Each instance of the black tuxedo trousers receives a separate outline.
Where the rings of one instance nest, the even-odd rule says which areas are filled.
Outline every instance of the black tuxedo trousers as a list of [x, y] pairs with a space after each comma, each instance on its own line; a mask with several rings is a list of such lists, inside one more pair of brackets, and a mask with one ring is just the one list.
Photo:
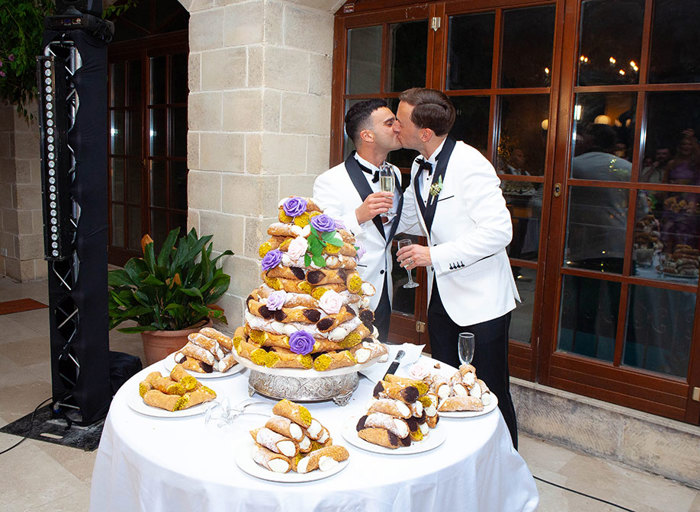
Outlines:
[[434, 280], [428, 314], [428, 327], [433, 358], [456, 367], [460, 365], [457, 346], [458, 334], [462, 332], [472, 332], [475, 336], [475, 350], [472, 363], [477, 371], [477, 376], [485, 382], [498, 399], [498, 405], [510, 432], [514, 447], [517, 449], [517, 421], [509, 387], [508, 352], [508, 336], [511, 313], [488, 321], [469, 326], [459, 326], [448, 316]]

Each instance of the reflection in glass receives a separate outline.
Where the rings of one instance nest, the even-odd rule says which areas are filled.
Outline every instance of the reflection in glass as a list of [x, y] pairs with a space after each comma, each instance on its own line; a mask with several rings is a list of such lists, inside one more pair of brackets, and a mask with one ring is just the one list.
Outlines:
[[141, 61], [137, 60], [128, 61], [127, 66], [128, 64], [127, 103], [129, 107], [141, 107], [142, 91], [142, 66]]
[[124, 62], [118, 62], [110, 64], [110, 106], [114, 106], [119, 107], [124, 106]]
[[700, 20], [700, 2], [684, 2], [676, 0], [655, 0], [654, 5], [654, 14], [652, 32], [649, 79], [650, 83], [661, 83], [680, 82], [695, 83], [700, 82], [700, 30], [698, 30], [698, 20]]
[[621, 287], [620, 283], [613, 282], [568, 275], [563, 276], [558, 341], [558, 350], [569, 352], [606, 361], [612, 361], [614, 356], [615, 340]]
[[123, 155], [124, 153], [124, 111], [110, 111], [110, 154]]
[[546, 131], [541, 128], [543, 120], [548, 119], [549, 103], [549, 95], [517, 95], [499, 97], [500, 107], [500, 124], [498, 150], [498, 169], [500, 173], [543, 176], [544, 168], [546, 152]]
[[186, 162], [182, 161], [173, 161], [170, 165], [171, 169], [170, 180], [170, 207], [185, 210], [187, 210], [187, 169]]
[[125, 112], [128, 132], [126, 143], [125, 154], [132, 156], [140, 156], [142, 148], [142, 130], [141, 109], [133, 109]]
[[[507, 249], [509, 257], [513, 258], [536, 261], [538, 256], [542, 199], [542, 183], [536, 183], [521, 181], [509, 181], [503, 180], [501, 186], [506, 203], [512, 219], [513, 227], [512, 239]], [[514, 277], [518, 277], [517, 269], [514, 268]]]
[[512, 311], [509, 333], [510, 338], [522, 342], [530, 344], [531, 340], [532, 321], [537, 271], [534, 269], [512, 267], [514, 275], [517, 277], [517, 288], [522, 302], [516, 303], [516, 309]]
[[142, 175], [142, 164], [139, 158], [126, 158], [127, 190], [127, 197], [126, 199], [127, 203], [134, 205], [140, 204], [141, 199]]
[[582, 3], [581, 32], [579, 55], [579, 68], [578, 85], [600, 85], [638, 83], [645, 0], [587, 0]]
[[700, 92], [649, 92], [647, 98], [647, 130], [645, 150], [645, 159], [640, 176], [640, 181], [658, 183], [674, 183], [700, 185], [700, 153], [698, 149], [697, 136], [700, 132], [700, 119], [697, 115], [700, 110]]
[[171, 63], [170, 84], [171, 88], [170, 93], [171, 97], [169, 102], [173, 103], [186, 103], [188, 91], [188, 58], [186, 53], [173, 55], [171, 58]]
[[159, 160], [151, 160], [150, 183], [151, 206], [167, 207], [167, 173], [165, 161]]
[[150, 156], [165, 156], [166, 154], [167, 139], [166, 128], [166, 110], [162, 108], [150, 109], [150, 130], [149, 134], [150, 142]]
[[487, 152], [488, 138], [489, 114], [490, 100], [488, 97], [476, 96], [465, 96], [463, 97], [450, 97], [456, 109], [456, 118], [455, 123], [450, 133], [451, 136], [468, 144], [479, 150], [482, 154], [488, 158]]
[[[623, 268], [628, 197], [628, 191], [620, 188], [570, 186], [565, 257], [565, 266], [606, 272], [621, 273]], [[599, 165], [608, 165], [603, 162]]]
[[124, 201], [124, 160], [121, 158], [111, 158], [112, 175], [111, 176], [111, 201], [118, 202]]
[[150, 57], [150, 76], [151, 80], [150, 85], [150, 105], [166, 103], [166, 56]]
[[124, 238], [124, 205], [112, 204], [111, 227], [111, 245], [117, 247], [125, 247]]
[[426, 20], [416, 21], [390, 25], [390, 67], [387, 71], [387, 92], [399, 92], [412, 87], [421, 87], [425, 85], [427, 51], [427, 40], [428, 26]]
[[449, 17], [448, 63], [446, 88], [450, 90], [463, 89], [483, 89], [491, 87], [491, 78], [495, 17], [494, 13], [483, 13], [454, 16]]
[[581, 179], [610, 179], [616, 181], [629, 181], [632, 157], [636, 142], [634, 135], [635, 129], [634, 119], [636, 106], [636, 93], [586, 93], [576, 95], [576, 104], [574, 108], [574, 138], [572, 142], [573, 149], [572, 153], [575, 157], [585, 153], [604, 153], [617, 158], [616, 162], [612, 164], [614, 168], [622, 169], [626, 175], [622, 177], [612, 174], [607, 177], [603, 175], [597, 178], [583, 177]]
[[554, 31], [555, 5], [549, 6], [509, 10], [504, 12], [503, 19], [504, 26], [503, 30], [501, 72], [501, 87], [541, 87], [550, 85]]
[[140, 241], [143, 234], [141, 231], [141, 211], [140, 207], [132, 207], [134, 206], [128, 208], [128, 249], [135, 250], [141, 250]]
[[357, 28], [348, 30], [347, 79], [347, 94], [353, 94], [380, 93], [382, 34], [382, 25], [369, 27]]
[[[413, 316], [415, 313], [415, 306], [416, 288], [402, 288], [408, 281], [408, 275], [405, 269], [397, 263], [396, 254], [398, 247], [398, 243], [392, 243], [392, 250], [391, 261], [394, 262], [392, 270], [393, 292], [392, 307], [392, 311], [395, 312]], [[414, 240], [415, 244], [417, 241], [417, 237], [409, 235], [396, 235], [395, 240], [407, 238]], [[415, 269], [413, 272], [415, 282]]]
[[623, 364], [630, 366], [680, 377], [687, 377], [690, 349], [692, 338], [696, 295], [692, 293], [633, 285], [629, 287], [629, 301], [623, 358]]

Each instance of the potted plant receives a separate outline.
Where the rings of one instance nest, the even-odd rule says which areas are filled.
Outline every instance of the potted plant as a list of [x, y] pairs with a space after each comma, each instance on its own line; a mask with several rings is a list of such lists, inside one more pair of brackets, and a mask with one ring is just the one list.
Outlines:
[[226, 323], [224, 311], [213, 304], [228, 290], [230, 278], [217, 263], [221, 257], [233, 254], [229, 249], [212, 259], [211, 234], [199, 238], [194, 228], [189, 233], [178, 240], [179, 227], [169, 233], [156, 258], [153, 240], [146, 234], [141, 241], [143, 257], [131, 258], [122, 269], [110, 271], [108, 276], [110, 330], [127, 321], [135, 321], [137, 325], [118, 329], [127, 333], [141, 333], [147, 365], [159, 360], [187, 344], [187, 336], [215, 319]]

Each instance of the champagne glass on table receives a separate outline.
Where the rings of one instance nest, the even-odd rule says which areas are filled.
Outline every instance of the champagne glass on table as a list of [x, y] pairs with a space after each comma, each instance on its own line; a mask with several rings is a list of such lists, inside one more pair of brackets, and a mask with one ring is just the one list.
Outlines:
[[475, 337], [473, 333], [467, 332], [463, 332], [458, 334], [458, 354], [460, 362], [465, 365], [470, 364], [473, 358], [475, 349]]
[[[412, 270], [406, 269], [408, 276], [408, 282], [403, 285], [403, 288], [415, 288], [419, 286], [419, 284], [413, 281], [411, 271]], [[400, 249], [407, 246], [412, 245], [413, 241], [410, 239], [402, 239], [398, 241], [398, 248]]]

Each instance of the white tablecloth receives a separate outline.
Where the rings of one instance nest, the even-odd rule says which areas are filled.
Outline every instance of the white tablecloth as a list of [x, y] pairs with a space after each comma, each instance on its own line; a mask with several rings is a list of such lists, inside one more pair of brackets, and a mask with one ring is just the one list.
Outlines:
[[[241, 415], [231, 427], [221, 428], [212, 423], [205, 425], [204, 415], [187, 418], [154, 418], [134, 412], [127, 404], [128, 394], [137, 393], [137, 385], [149, 371], [165, 371], [163, 363], [156, 363], [129, 380], [114, 397], [104, 428], [93, 472], [90, 512], [184, 512], [205, 511], [220, 512], [401, 511], [429, 512], [442, 510], [499, 511], [531, 511], [537, 508], [538, 496], [534, 481], [524, 461], [512, 447], [507, 428], [498, 409], [480, 417], [464, 419], [441, 418], [437, 428], [446, 430], [447, 440], [435, 450], [415, 455], [379, 455], [356, 448], [342, 438], [342, 429], [364, 413], [374, 385], [364, 377], [347, 406], [340, 407], [330, 402], [306, 404], [314, 416], [329, 429], [335, 444], [345, 445], [350, 453], [349, 465], [342, 471], [322, 480], [297, 484], [267, 482], [245, 474], [235, 463], [237, 449], [251, 438], [247, 430], [264, 424], [265, 416], [253, 414]], [[222, 396], [229, 396], [234, 403], [247, 397], [247, 371], [235, 376], [205, 381]], [[257, 406], [256, 411], [268, 412], [275, 401], [255, 396], [270, 403], [270, 407]]]

